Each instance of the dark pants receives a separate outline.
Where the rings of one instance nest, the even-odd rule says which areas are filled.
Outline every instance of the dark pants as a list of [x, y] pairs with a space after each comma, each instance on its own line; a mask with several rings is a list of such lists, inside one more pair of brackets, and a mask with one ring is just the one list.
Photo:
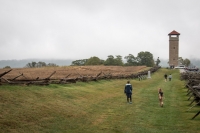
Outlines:
[[130, 102], [132, 102], [132, 94], [130, 93], [125, 94], [127, 95], [127, 102], [129, 102], [129, 98], [130, 98]]

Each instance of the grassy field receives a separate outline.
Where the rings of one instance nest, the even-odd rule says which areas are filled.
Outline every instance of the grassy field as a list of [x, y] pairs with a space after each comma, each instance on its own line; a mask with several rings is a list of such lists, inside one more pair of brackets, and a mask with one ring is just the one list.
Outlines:
[[[200, 115], [193, 120], [190, 120], [200, 108], [195, 106], [191, 111], [187, 112], [186, 111], [189, 107], [188, 105], [191, 101], [187, 101], [186, 90], [184, 87], [185, 82], [179, 80], [180, 74], [178, 70], [160, 69], [159, 71], [153, 74], [151, 79], [147, 79], [142, 81], [134, 80], [130, 80], [130, 81], [134, 88], [133, 93], [133, 104], [127, 104], [125, 96], [123, 92], [127, 80], [104, 80], [96, 82], [70, 84], [64, 85], [34, 86], [0, 86], [0, 133], [7, 133], [11, 132], [15, 133], [44, 133], [95, 133], [196, 133], [200, 132], [199, 121], [200, 123]], [[164, 106], [163, 108], [159, 106], [157, 90], [160, 86], [164, 92]], [[172, 81], [164, 82], [163, 74], [172, 74], [173, 78]]]

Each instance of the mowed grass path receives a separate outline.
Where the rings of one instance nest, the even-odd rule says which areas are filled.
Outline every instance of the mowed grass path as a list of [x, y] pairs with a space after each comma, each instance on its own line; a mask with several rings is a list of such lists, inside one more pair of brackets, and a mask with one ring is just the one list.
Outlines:
[[[159, 71], [151, 75], [153, 78], [140, 81], [135, 79], [130, 81], [133, 86], [133, 104], [126, 104], [126, 97], [124, 93], [124, 86], [128, 80], [104, 80], [96, 82], [82, 83], [63, 85], [37, 86], [0, 86], [0, 133], [7, 133], [11, 132], [18, 133], [38, 133], [42, 132], [55, 133], [137, 133], [196, 133], [200, 132], [200, 115], [193, 120], [190, 120], [200, 108], [195, 106], [191, 111], [187, 112], [185, 111], [189, 108], [188, 104], [191, 102], [186, 100], [189, 98], [186, 95], [185, 81], [180, 81], [180, 74], [178, 70], [160, 69]], [[159, 106], [158, 97], [158, 88], [160, 87], [164, 90], [164, 106], [163, 108]], [[172, 74], [173, 78], [172, 81], [164, 82], [164, 73]]]

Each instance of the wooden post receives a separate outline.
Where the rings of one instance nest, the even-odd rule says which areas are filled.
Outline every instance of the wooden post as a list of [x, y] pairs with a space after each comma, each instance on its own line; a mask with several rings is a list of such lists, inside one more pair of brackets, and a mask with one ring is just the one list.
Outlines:
[[11, 69], [7, 71], [1, 74], [0, 73], [0, 77], [4, 76], [5, 75], [11, 71], [13, 70]]
[[193, 119], [200, 114], [200, 111], [192, 118]]

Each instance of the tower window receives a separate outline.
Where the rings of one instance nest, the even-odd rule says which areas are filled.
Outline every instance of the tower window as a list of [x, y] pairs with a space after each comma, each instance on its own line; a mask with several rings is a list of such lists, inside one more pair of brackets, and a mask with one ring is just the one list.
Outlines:
[[175, 50], [175, 47], [174, 48]]
[[171, 37], [177, 37], [177, 35], [171, 35]]

